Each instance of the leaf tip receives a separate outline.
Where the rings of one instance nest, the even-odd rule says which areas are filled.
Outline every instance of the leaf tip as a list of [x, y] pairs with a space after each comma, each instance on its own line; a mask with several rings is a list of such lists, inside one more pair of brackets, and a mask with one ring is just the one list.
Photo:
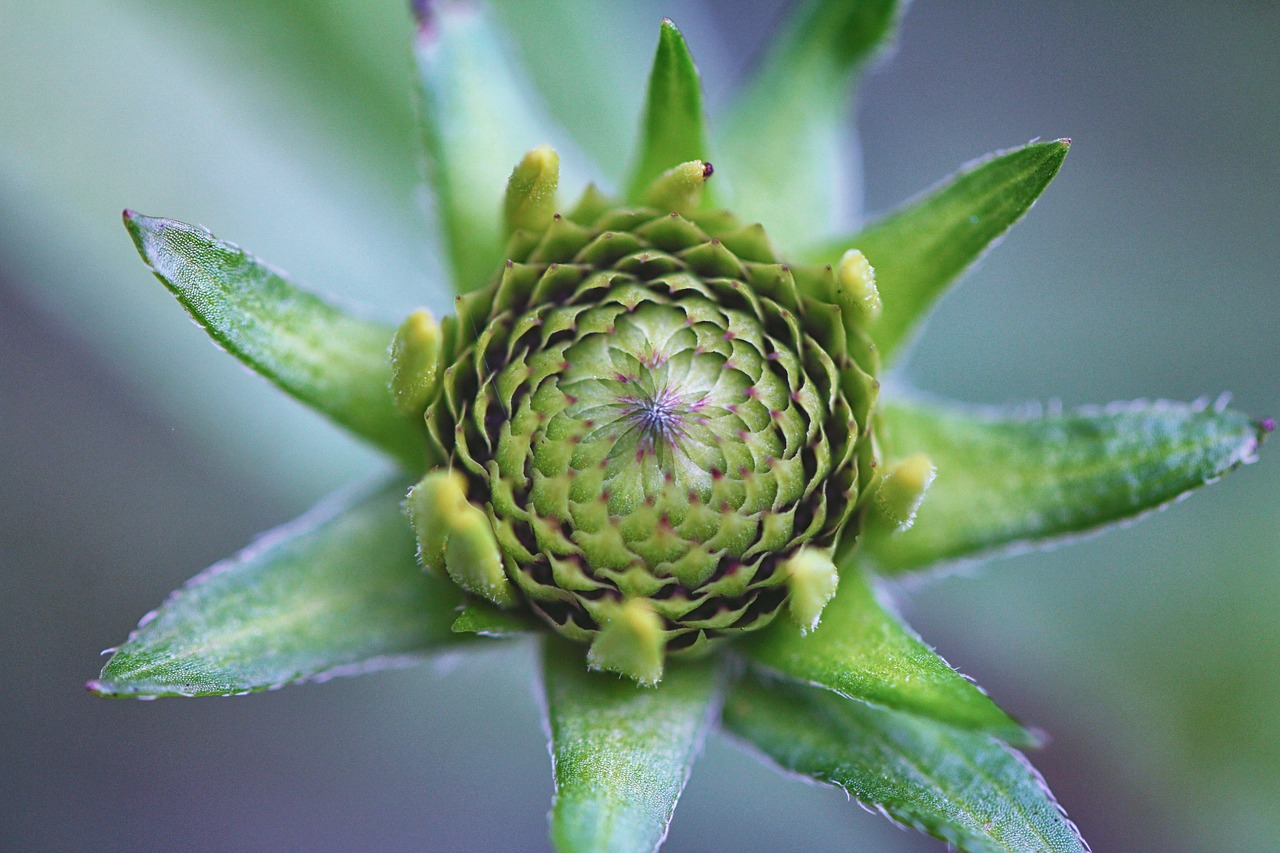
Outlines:
[[662, 17], [660, 24], [660, 29], [659, 40], [660, 46], [665, 45], [669, 48], [674, 47], [685, 47], [683, 35], [673, 20], [669, 17]]
[[1072, 139], [1064, 137], [1052, 141], [1037, 143], [1030, 147], [1039, 149], [1043, 154], [1046, 160], [1051, 161], [1056, 169], [1062, 163], [1069, 152]]
[[146, 260], [145, 239], [145, 233], [149, 228], [152, 219], [143, 215], [132, 209], [127, 208], [122, 211], [122, 222], [134, 243], [137, 250]]

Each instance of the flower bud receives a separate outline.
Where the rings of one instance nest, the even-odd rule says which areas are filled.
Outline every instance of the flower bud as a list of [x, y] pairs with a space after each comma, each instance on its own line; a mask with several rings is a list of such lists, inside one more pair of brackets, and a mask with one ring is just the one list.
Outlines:
[[837, 570], [828, 550], [802, 547], [781, 566], [787, 576], [790, 595], [788, 605], [790, 616], [804, 634], [817, 628], [823, 610], [835, 594], [839, 580]]
[[504, 204], [504, 222], [508, 236], [519, 230], [543, 230], [549, 225], [556, 211], [556, 193], [559, 177], [559, 156], [551, 146], [542, 145], [530, 151], [514, 169], [508, 182]]
[[[455, 473], [427, 476], [410, 496], [409, 506], [427, 566], [441, 566], [464, 590], [503, 605], [525, 606], [567, 637], [588, 643], [590, 665], [656, 683], [668, 654], [698, 654], [720, 640], [764, 627], [785, 610], [806, 630], [812, 630], [837, 584], [833, 549], [857, 536], [861, 496], [873, 480], [870, 433], [876, 389], [874, 352], [860, 326], [867, 312], [840, 305], [851, 298], [864, 306], [874, 289], [869, 268], [856, 252], [842, 269], [793, 267], [779, 261], [762, 227], [744, 225], [725, 212], [697, 210], [709, 165], [697, 160], [664, 172], [643, 195], [645, 206], [620, 206], [592, 187], [578, 205], [539, 228], [517, 227], [507, 245], [507, 262], [488, 287], [465, 295], [440, 330], [440, 373], [423, 419], [433, 449]], [[508, 199], [529, 199], [550, 158], [535, 151], [515, 170]]]
[[680, 165], [666, 171], [655, 180], [645, 195], [645, 203], [660, 210], [686, 214], [696, 209], [701, 200], [704, 186], [715, 170], [710, 163], [694, 160]]
[[876, 284], [874, 270], [863, 254], [858, 249], [849, 249], [843, 256], [836, 269], [837, 279], [837, 297], [843, 310], [857, 312], [868, 321], [873, 321], [879, 317], [883, 307]]
[[587, 660], [590, 667], [619, 673], [632, 677], [642, 685], [651, 686], [660, 681], [664, 667], [664, 640], [662, 620], [643, 599], [626, 599], [607, 619], [588, 650]]
[[875, 496], [875, 503], [878, 513], [900, 532], [912, 527], [927, 490], [936, 476], [936, 468], [926, 454], [915, 454], [903, 460], [893, 467], [881, 482]]
[[397, 410], [406, 416], [421, 417], [428, 401], [433, 395], [439, 380], [440, 328], [427, 310], [419, 309], [408, 316], [398, 329], [392, 343], [391, 354], [393, 402]]

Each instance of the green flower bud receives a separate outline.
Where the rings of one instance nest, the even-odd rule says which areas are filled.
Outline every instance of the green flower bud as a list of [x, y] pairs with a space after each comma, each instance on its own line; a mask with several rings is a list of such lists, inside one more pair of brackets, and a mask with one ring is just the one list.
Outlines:
[[391, 356], [393, 401], [398, 411], [407, 416], [421, 416], [429, 399], [433, 398], [439, 376], [440, 328], [428, 311], [421, 309], [410, 314], [398, 329], [392, 344]]
[[645, 194], [645, 201], [649, 206], [662, 210], [686, 213], [696, 208], [701, 200], [704, 186], [714, 171], [712, 164], [695, 160], [680, 165], [666, 171], [656, 179]]
[[867, 320], [872, 321], [879, 317], [883, 306], [876, 284], [874, 270], [863, 254], [856, 249], [849, 249], [843, 256], [837, 268], [838, 298], [842, 308], [853, 313], [855, 317], [860, 315]]
[[508, 182], [504, 206], [504, 222], [508, 236], [521, 229], [542, 230], [549, 225], [555, 212], [557, 187], [559, 178], [559, 157], [556, 151], [549, 146], [543, 145], [530, 151], [516, 167]]
[[910, 528], [913, 524], [926, 492], [936, 476], [936, 468], [926, 454], [915, 454], [903, 460], [893, 467], [880, 483], [875, 498], [877, 514], [900, 531]]
[[613, 608], [589, 648], [587, 658], [590, 668], [607, 670], [630, 676], [642, 685], [651, 686], [660, 681], [664, 667], [664, 652], [665, 640], [663, 620], [644, 599], [632, 598]]
[[[431, 442], [454, 473], [428, 475], [409, 498], [426, 564], [439, 562], [464, 589], [504, 605], [520, 600], [565, 636], [591, 643], [589, 663], [650, 683], [657, 682], [667, 653], [699, 653], [717, 640], [768, 625], [790, 600], [790, 614], [805, 629], [813, 628], [837, 585], [833, 549], [857, 535], [858, 507], [872, 477], [870, 423], [877, 389], [875, 353], [842, 296], [852, 275], [865, 303], [871, 271], [787, 266], [777, 258], [760, 226], [744, 226], [725, 212], [698, 212], [700, 192], [712, 170], [697, 160], [659, 175], [644, 197], [651, 206], [621, 206], [591, 188], [574, 211], [551, 217], [540, 231], [525, 221], [511, 232], [505, 266], [488, 287], [459, 298], [456, 315], [442, 322], [438, 380], [424, 416]], [[466, 558], [484, 565], [463, 570], [454, 537], [478, 535], [478, 517], [488, 522], [499, 559], [478, 546]], [[513, 174], [511, 195], [550, 158], [535, 151]], [[496, 565], [511, 585], [511, 599], [494, 592]], [[435, 526], [449, 527], [443, 553]]]
[[817, 628], [825, 606], [834, 597], [838, 583], [838, 572], [828, 550], [803, 547], [782, 564], [782, 569], [787, 577], [790, 594], [788, 605], [790, 616], [801, 628], [802, 632], [807, 633]]
[[484, 512], [467, 501], [465, 491], [466, 480], [453, 471], [437, 471], [427, 475], [409, 493], [407, 505], [419, 544], [419, 557], [425, 567], [437, 573], [444, 572], [463, 589], [507, 608], [517, 603], [516, 595], [504, 572], [502, 557], [488, 519]]

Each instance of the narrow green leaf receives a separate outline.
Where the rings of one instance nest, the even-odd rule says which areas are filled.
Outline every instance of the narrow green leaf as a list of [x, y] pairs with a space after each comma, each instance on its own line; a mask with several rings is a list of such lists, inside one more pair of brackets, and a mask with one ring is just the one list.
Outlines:
[[531, 634], [538, 632], [541, 625], [536, 618], [525, 612], [503, 610], [488, 602], [479, 599], [469, 598], [451, 625], [451, 630], [455, 633], [469, 633], [487, 637], [501, 638]]
[[414, 538], [399, 505], [409, 484], [397, 480], [356, 499], [332, 499], [297, 520], [267, 534], [239, 554], [206, 570], [178, 590], [157, 610], [147, 615], [88, 688], [100, 695], [122, 697], [228, 695], [272, 689], [294, 681], [371, 671], [404, 662], [421, 653], [465, 641], [448, 630], [461, 596], [452, 585], [430, 578], [416, 563]]
[[429, 182], [433, 191], [438, 224], [458, 292], [467, 292], [483, 286], [499, 269], [503, 248], [502, 204], [508, 177], [526, 152], [540, 144], [554, 144], [564, 160], [567, 153], [553, 122], [547, 117], [507, 44], [483, 4], [468, 2], [416, 2], [420, 25], [416, 48], [422, 97], [421, 124]]
[[897, 399], [886, 401], [882, 411], [885, 452], [891, 459], [923, 450], [937, 466], [937, 475], [910, 530], [897, 534], [871, 527], [863, 538], [868, 552], [883, 571], [900, 572], [934, 563], [1046, 543], [1128, 519], [1164, 505], [1254, 459], [1265, 426], [1222, 405], [1138, 402], [1052, 415], [1022, 415]]
[[723, 713], [724, 728], [785, 769], [843, 789], [854, 798], [898, 821], [968, 851], [1027, 853], [1033, 851], [1083, 851], [1087, 849], [1073, 824], [1066, 818], [1041, 779], [1021, 755], [990, 736], [958, 730], [930, 720], [854, 702], [809, 687], [764, 679], [749, 673], [730, 694]]
[[[683, 163], [708, 160], [708, 146], [701, 83], [691, 54], [683, 37], [672, 21], [664, 18], [648, 86], [645, 110], [641, 125], [638, 156], [628, 187], [628, 198], [634, 202], [641, 201], [649, 185], [667, 170]], [[704, 205], [708, 203], [704, 194]]]
[[733, 210], [741, 216], [764, 224], [772, 237], [785, 247], [796, 247], [838, 228], [843, 196], [857, 189], [846, 165], [856, 149], [851, 135], [852, 88], [859, 72], [892, 37], [905, 4], [891, 0], [810, 0], [792, 19], [783, 35], [773, 40], [761, 66], [721, 126], [717, 140], [718, 166], [733, 190]]
[[587, 670], [581, 650], [559, 641], [548, 641], [544, 658], [545, 690], [555, 782], [555, 796], [551, 816], [551, 838], [559, 851], [652, 851], [662, 842], [676, 805], [717, 704], [721, 678], [711, 661], [672, 661], [660, 685], [648, 689], [629, 679]]
[[1069, 149], [1069, 139], [1036, 143], [996, 155], [972, 165], [938, 187], [853, 236], [828, 241], [801, 254], [808, 260], [832, 264], [851, 246], [860, 249], [874, 267], [883, 306], [882, 314], [872, 327], [872, 336], [886, 364], [907, 341], [912, 330], [946, 289], [1002, 235], [1023, 216], [1056, 175]]
[[284, 391], [392, 455], [414, 471], [427, 466], [425, 432], [395, 410], [390, 389], [391, 368], [388, 350], [396, 327], [355, 317], [292, 283], [284, 275], [230, 243], [219, 240], [202, 227], [125, 211], [123, 220], [143, 259], [215, 342]]
[[894, 709], [919, 714], [954, 726], [986, 732], [1008, 741], [1031, 746], [1036, 740], [970, 681], [963, 677], [881, 606], [863, 575], [850, 567], [842, 573], [837, 594], [824, 611], [819, 627], [806, 637], [794, 625], [777, 622], [770, 629], [745, 639], [740, 647], [750, 659], [787, 678], [827, 688], [843, 696]]

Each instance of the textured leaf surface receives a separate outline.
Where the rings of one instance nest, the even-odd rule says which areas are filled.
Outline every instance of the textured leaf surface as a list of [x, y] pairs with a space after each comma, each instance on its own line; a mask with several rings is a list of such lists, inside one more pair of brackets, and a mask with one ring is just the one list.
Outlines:
[[507, 179], [524, 154], [539, 144], [556, 144], [564, 165], [567, 154], [552, 120], [546, 117], [513, 56], [513, 47], [503, 39], [483, 4], [464, 2], [414, 4], [420, 15], [420, 29], [416, 47], [422, 98], [421, 120], [429, 183], [433, 191], [438, 224], [459, 293], [481, 288], [498, 271], [504, 245], [500, 212]]
[[102, 695], [129, 697], [226, 695], [274, 688], [293, 681], [375, 670], [441, 646], [465, 642], [449, 630], [459, 598], [456, 588], [427, 576], [416, 563], [414, 540], [400, 506], [408, 483], [393, 482], [357, 500], [331, 500], [293, 522], [267, 534], [244, 551], [196, 576], [144, 619], [126, 643], [112, 657], [90, 689]]
[[545, 689], [556, 790], [551, 817], [551, 838], [559, 851], [650, 851], [661, 843], [715, 708], [721, 681], [711, 661], [671, 663], [658, 687], [642, 688], [630, 679], [587, 671], [580, 649], [558, 641], [548, 642], [544, 663]]
[[125, 211], [125, 224], [144, 260], [214, 341], [292, 396], [393, 455], [413, 470], [425, 467], [425, 441], [413, 421], [395, 412], [389, 387], [391, 374], [388, 350], [395, 327], [358, 318], [290, 282], [284, 275], [230, 243], [218, 239], [202, 227]]
[[864, 577], [858, 571], [843, 571], [837, 593], [824, 612], [818, 629], [805, 637], [793, 624], [778, 622], [760, 635], [750, 636], [741, 647], [752, 660], [789, 678], [830, 689], [843, 696], [922, 715], [959, 727], [984, 731], [1009, 741], [1024, 744], [1034, 742], [1028, 733], [973, 684], [958, 673], [880, 605]]
[[852, 87], [859, 71], [894, 34], [904, 4], [893, 0], [811, 0], [792, 16], [785, 32], [772, 43], [759, 69], [723, 123], [717, 138], [718, 165], [733, 189], [732, 209], [746, 220], [762, 222], [782, 247], [796, 247], [839, 226], [842, 196], [855, 191], [858, 180], [849, 167], [855, 147], [851, 132]]
[[884, 571], [903, 571], [937, 562], [1050, 541], [1128, 519], [1165, 504], [1255, 458], [1263, 426], [1243, 414], [1212, 405], [1138, 402], [1057, 415], [1022, 416], [896, 399], [883, 407], [883, 433], [886, 452], [891, 459], [923, 450], [939, 470], [912, 528], [896, 535], [872, 528], [864, 538], [868, 551]]
[[785, 769], [845, 789], [851, 796], [903, 823], [969, 851], [1082, 851], [1086, 849], [1074, 826], [1064, 816], [1039, 776], [1022, 756], [990, 736], [957, 730], [936, 722], [851, 701], [820, 690], [747, 675], [730, 694], [723, 712], [724, 727]]
[[528, 613], [505, 611], [486, 601], [471, 599], [464, 604], [451, 626], [451, 630], [456, 633], [468, 633], [497, 638], [525, 635], [539, 632], [540, 624], [537, 619]]
[[683, 36], [670, 20], [664, 20], [660, 28], [659, 41], [649, 81], [645, 111], [641, 124], [638, 157], [628, 188], [628, 198], [639, 202], [649, 184], [666, 170], [685, 162], [709, 159], [702, 92], [698, 72]]
[[1036, 143], [994, 156], [970, 166], [940, 186], [851, 237], [831, 241], [805, 253], [807, 259], [833, 264], [847, 248], [858, 247], [873, 265], [884, 309], [871, 333], [886, 364], [944, 291], [1028, 210], [1057, 173], [1067, 153], [1069, 139], [1043, 143]]

